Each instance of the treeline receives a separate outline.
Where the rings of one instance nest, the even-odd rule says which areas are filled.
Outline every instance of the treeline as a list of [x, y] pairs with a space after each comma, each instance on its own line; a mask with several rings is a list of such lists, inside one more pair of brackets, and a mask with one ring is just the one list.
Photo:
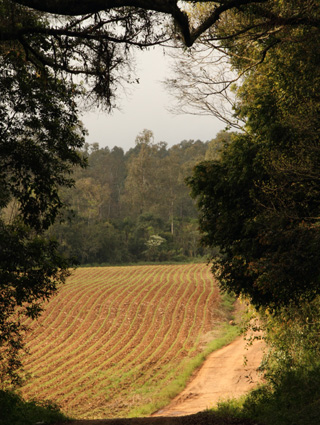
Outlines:
[[114, 147], [111, 151], [108, 147], [100, 149], [98, 144], [86, 145], [84, 153], [88, 161], [88, 168], [75, 168], [74, 175], [75, 184], [73, 188], [65, 189], [62, 195], [68, 207], [60, 221], [50, 229], [50, 234], [57, 238], [65, 254], [72, 257], [80, 264], [117, 264], [142, 261], [180, 261], [205, 255], [205, 249], [200, 246], [196, 211], [193, 200], [189, 197], [189, 189], [185, 183], [185, 178], [190, 175], [195, 164], [215, 155], [222, 143], [230, 138], [230, 133], [221, 132], [210, 142], [187, 140], [169, 148], [165, 142], [155, 143], [151, 130], [144, 130], [136, 137], [136, 146], [125, 153], [122, 148]]

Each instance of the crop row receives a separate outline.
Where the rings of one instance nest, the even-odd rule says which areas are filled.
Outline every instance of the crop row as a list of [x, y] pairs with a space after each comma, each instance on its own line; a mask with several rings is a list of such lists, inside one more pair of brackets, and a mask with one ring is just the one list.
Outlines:
[[[218, 292], [208, 267], [202, 263], [193, 265], [116, 267], [77, 269], [56, 297], [50, 301], [43, 316], [31, 329], [28, 336], [29, 355], [25, 360], [25, 368], [31, 377], [23, 389], [25, 396], [46, 398], [57, 402], [65, 412], [77, 417], [107, 417], [125, 415], [130, 407], [128, 401], [136, 391], [154, 381], [163, 381], [164, 386], [168, 384], [168, 377], [172, 378], [173, 371], [188, 358], [192, 359], [200, 351], [200, 336], [211, 330], [216, 318], [214, 312], [220, 302]], [[147, 395], [150, 399], [156, 395]]]

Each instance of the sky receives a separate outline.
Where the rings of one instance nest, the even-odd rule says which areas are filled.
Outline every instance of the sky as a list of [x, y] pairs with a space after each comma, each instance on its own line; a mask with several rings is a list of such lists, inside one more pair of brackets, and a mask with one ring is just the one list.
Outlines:
[[225, 128], [225, 124], [221, 122], [212, 116], [198, 116], [186, 114], [176, 115], [167, 110], [174, 105], [175, 100], [161, 83], [170, 73], [170, 58], [163, 53], [163, 49], [159, 48], [137, 53], [137, 73], [140, 83], [130, 88], [130, 94], [123, 97], [120, 103], [121, 110], [115, 110], [111, 115], [96, 109], [82, 115], [82, 120], [89, 133], [86, 139], [87, 143], [99, 143], [100, 148], [107, 147], [111, 149], [115, 146], [121, 147], [126, 151], [135, 146], [136, 136], [145, 129], [151, 130], [154, 135], [154, 141], [157, 143], [162, 141], [167, 143], [169, 147], [182, 141], [192, 139], [205, 141], [212, 140], [219, 131]]

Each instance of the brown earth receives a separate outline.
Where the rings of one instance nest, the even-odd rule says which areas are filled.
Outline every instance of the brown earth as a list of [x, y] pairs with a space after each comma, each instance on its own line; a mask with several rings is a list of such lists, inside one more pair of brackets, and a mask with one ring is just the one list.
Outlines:
[[216, 405], [219, 400], [227, 399], [233, 397], [238, 397], [246, 393], [256, 386], [260, 380], [257, 369], [261, 361], [263, 350], [263, 341], [256, 341], [251, 347], [246, 347], [246, 343], [243, 338], [239, 337], [234, 342], [210, 355], [204, 364], [183, 392], [179, 395], [166, 407], [153, 414], [150, 418], [91, 420], [80, 420], [71, 422], [72, 425], [191, 425], [250, 425], [252, 422], [231, 418], [221, 418], [211, 413], [203, 411]]
[[[232, 343], [219, 350], [212, 353], [202, 367], [196, 376], [189, 384], [183, 392], [179, 395], [166, 407], [157, 412], [152, 416], [174, 416], [189, 415], [212, 408], [221, 400], [240, 397], [256, 386], [259, 381], [259, 376], [257, 370], [261, 362], [263, 351], [263, 341], [257, 341], [251, 346], [246, 349], [246, 342], [241, 336]], [[244, 364], [244, 358], [246, 358], [246, 364]]]
[[[134, 409], [150, 403], [150, 395], [146, 392], [135, 392], [147, 383], [151, 394], [163, 392], [175, 377], [170, 372], [175, 369], [177, 376], [182, 373], [186, 364], [202, 351], [225, 318], [217, 286], [207, 265], [203, 264], [182, 265], [117, 267], [77, 269], [55, 298], [51, 300], [41, 318], [32, 326], [27, 338], [30, 353], [24, 360], [24, 369], [32, 377], [21, 390], [26, 399], [47, 399], [57, 404], [66, 415], [80, 419], [97, 419], [125, 416]], [[198, 336], [203, 334], [208, 341]]]

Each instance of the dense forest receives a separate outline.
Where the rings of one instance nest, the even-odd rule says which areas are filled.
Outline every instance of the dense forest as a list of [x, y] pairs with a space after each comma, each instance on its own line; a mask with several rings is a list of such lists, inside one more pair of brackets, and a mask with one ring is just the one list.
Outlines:
[[50, 234], [57, 238], [64, 254], [73, 257], [78, 264], [117, 264], [141, 261], [180, 261], [205, 255], [207, 251], [199, 243], [199, 237], [196, 208], [189, 194], [190, 190], [184, 181], [192, 172], [194, 166], [200, 161], [214, 158], [222, 145], [230, 139], [231, 133], [222, 131], [211, 141], [203, 142], [199, 140], [185, 140], [169, 148], [165, 142], [154, 143], [152, 130], [143, 130], [136, 138], [136, 146], [125, 153], [122, 148], [99, 148], [99, 144], [85, 145], [82, 153], [87, 158], [88, 166], [84, 168], [76, 167], [74, 171], [74, 186], [63, 191], [62, 196], [68, 205], [60, 220], [51, 227]]

